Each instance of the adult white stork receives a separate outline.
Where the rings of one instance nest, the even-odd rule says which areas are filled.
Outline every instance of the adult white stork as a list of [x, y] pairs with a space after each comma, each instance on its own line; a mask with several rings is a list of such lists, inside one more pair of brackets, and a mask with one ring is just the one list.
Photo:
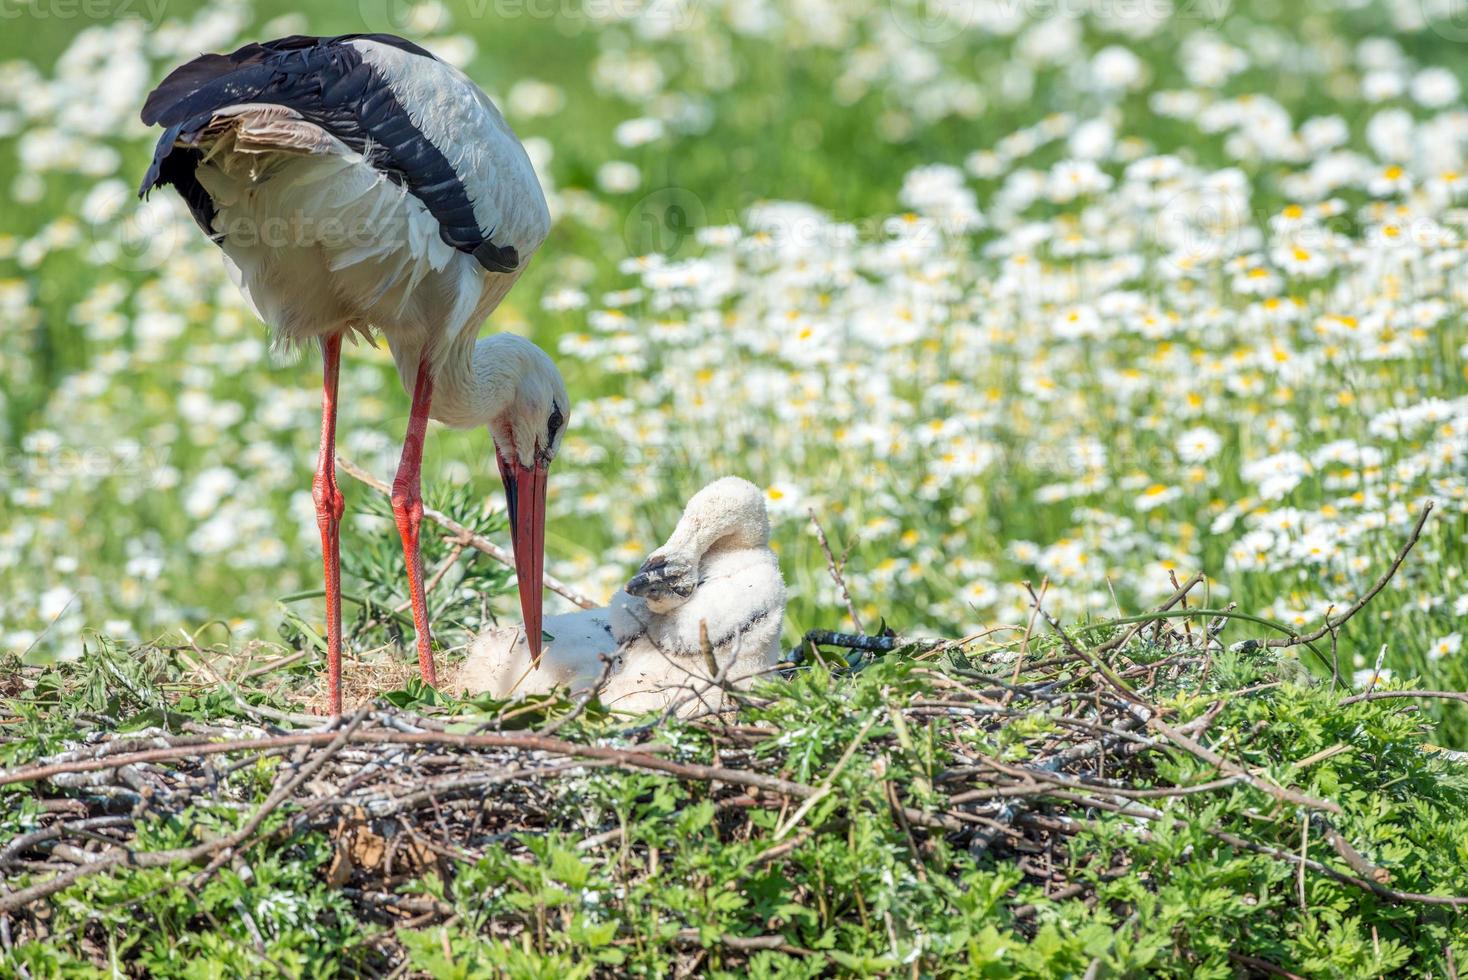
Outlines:
[[545, 353], [529, 342], [506, 333], [476, 340], [478, 326], [501, 301], [549, 232], [549, 210], [527, 155], [493, 103], [465, 74], [401, 37], [373, 34], [330, 37], [294, 36], [245, 46], [228, 55], [206, 54], [175, 69], [149, 96], [140, 116], [165, 128], [139, 193], [170, 184], [180, 193], [200, 227], [220, 246], [232, 277], [261, 319], [271, 327], [278, 346], [319, 342], [324, 359], [321, 446], [313, 489], [324, 554], [330, 705], [339, 714], [341, 639], [339, 527], [344, 505], [334, 472], [337, 387], [342, 337], [352, 332], [385, 336], [412, 406], [391, 500], [406, 560], [420, 671], [426, 683], [436, 683], [419, 541], [422, 513], [420, 469], [428, 417], [455, 427], [488, 426], [506, 490], [523, 618], [533, 654], [540, 651], [546, 478], [570, 413], [563, 378]]

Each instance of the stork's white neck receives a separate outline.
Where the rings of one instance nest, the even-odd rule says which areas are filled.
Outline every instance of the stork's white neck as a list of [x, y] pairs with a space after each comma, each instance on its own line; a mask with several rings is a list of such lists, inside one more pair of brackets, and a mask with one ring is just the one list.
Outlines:
[[[435, 419], [452, 428], [468, 428], [488, 424], [509, 409], [524, 367], [516, 352], [518, 338], [508, 334], [498, 334], [478, 340], [464, 352], [445, 358], [435, 375], [430, 415]], [[400, 362], [399, 369], [406, 390], [411, 390], [411, 383]]]
[[[500, 454], [529, 466], [554, 457], [570, 411], [570, 403], [562, 377], [550, 357], [532, 342], [512, 334], [498, 334], [476, 340], [471, 335], [447, 349], [427, 356], [434, 384], [429, 416], [455, 429], [486, 425]], [[405, 391], [412, 392], [423, 355], [420, 350], [388, 338]]]
[[[440, 356], [429, 358], [434, 383], [429, 416], [451, 428], [467, 428], [491, 424], [509, 413], [525, 386], [533, 387], [550, 365], [548, 357], [531, 342], [513, 334], [502, 333], [456, 344]], [[420, 347], [394, 343], [388, 338], [404, 391], [413, 392], [422, 352]]]
[[727, 478], [713, 482], [690, 501], [673, 533], [660, 551], [681, 553], [695, 560], [730, 550], [764, 548], [768, 546], [770, 529], [761, 494], [753, 485], [738, 479]]

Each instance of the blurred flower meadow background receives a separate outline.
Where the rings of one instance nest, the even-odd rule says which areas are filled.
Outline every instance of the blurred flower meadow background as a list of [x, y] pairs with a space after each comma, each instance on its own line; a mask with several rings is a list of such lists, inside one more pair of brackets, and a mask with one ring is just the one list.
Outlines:
[[[864, 626], [953, 635], [1028, 619], [1023, 581], [1048, 579], [1047, 607], [1069, 622], [1133, 612], [1197, 570], [1209, 575], [1210, 600], [1304, 627], [1349, 604], [1388, 564], [1425, 499], [1438, 508], [1405, 572], [1340, 638], [1339, 653], [1358, 683], [1420, 677], [1431, 687], [1465, 688], [1468, 378], [1468, 116], [1463, 89], [1468, 9], [1454, 0], [494, 0], [288, 4], [162, 0], [0, 1], [0, 648], [36, 660], [79, 656], [97, 633], [134, 643], [209, 627], [238, 640], [275, 637], [284, 595], [319, 584], [319, 539], [308, 489], [320, 418], [316, 359], [279, 361], [175, 195], [132, 196], [156, 138], [136, 118], [145, 93], [176, 62], [263, 36], [385, 31], [407, 35], [463, 67], [494, 96], [531, 152], [556, 216], [552, 237], [486, 330], [525, 332], [557, 357], [575, 398], [570, 436], [552, 474], [548, 568], [603, 599], [669, 531], [686, 497], [711, 477], [739, 473], [765, 487], [793, 600], [786, 632], [851, 625], [809, 520], [813, 510], [848, 561], [845, 578]], [[342, 373], [341, 455], [390, 476], [408, 407], [385, 350], [354, 348]], [[451, 489], [503, 506], [488, 435], [433, 428], [424, 467], [428, 501]], [[366, 488], [342, 478], [357, 534], [393, 536]], [[1445, 741], [1468, 740], [1468, 725], [1449, 720]]]

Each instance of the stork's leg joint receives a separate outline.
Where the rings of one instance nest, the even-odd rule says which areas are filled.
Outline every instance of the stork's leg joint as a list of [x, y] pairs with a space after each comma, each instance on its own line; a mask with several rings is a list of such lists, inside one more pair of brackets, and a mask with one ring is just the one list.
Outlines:
[[421, 494], [416, 488], [395, 485], [390, 498], [397, 528], [406, 545], [417, 546], [424, 510]]
[[312, 496], [316, 509], [318, 526], [324, 530], [330, 527], [339, 525], [344, 513], [344, 497], [337, 484], [333, 467], [317, 472], [312, 484]]

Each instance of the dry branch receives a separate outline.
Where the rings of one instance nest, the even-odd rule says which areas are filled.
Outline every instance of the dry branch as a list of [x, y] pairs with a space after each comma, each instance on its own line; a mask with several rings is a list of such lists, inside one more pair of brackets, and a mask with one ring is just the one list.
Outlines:
[[[476, 534], [464, 526], [438, 510], [425, 506], [423, 512], [424, 517], [456, 535], [457, 539], [509, 567], [515, 567], [512, 553], [500, 547], [481, 535]], [[390, 486], [347, 458], [338, 456], [337, 461], [338, 467], [365, 485], [387, 496], [392, 495]], [[597, 608], [598, 604], [575, 589], [548, 573], [543, 573], [544, 586], [584, 609]]]
[[1391, 563], [1374, 584], [1340, 615], [1333, 618], [1328, 614], [1320, 627], [1308, 634], [1288, 637], [1274, 637], [1259, 641], [1246, 641], [1246, 646], [1274, 648], [1286, 648], [1313, 643], [1333, 633], [1363, 609], [1395, 576], [1418, 541], [1434, 506], [1432, 501], [1428, 499], [1424, 504], [1405, 542]]

